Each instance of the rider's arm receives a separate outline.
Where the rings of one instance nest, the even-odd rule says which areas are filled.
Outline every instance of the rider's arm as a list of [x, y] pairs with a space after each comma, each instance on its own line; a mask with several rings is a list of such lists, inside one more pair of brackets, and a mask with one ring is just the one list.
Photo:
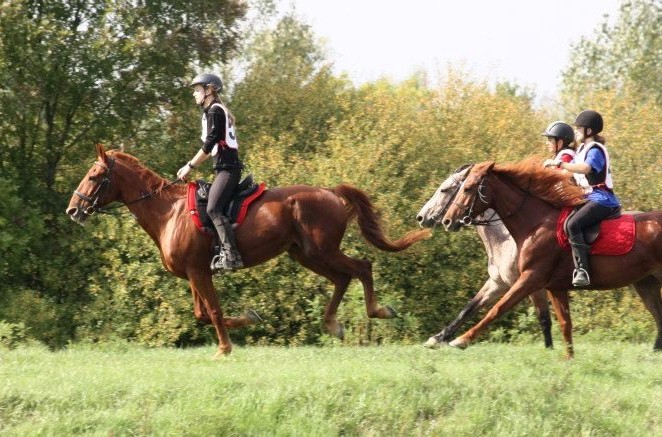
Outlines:
[[561, 161], [559, 165], [559, 168], [566, 170], [573, 173], [588, 174], [591, 172], [592, 168], [589, 164], [585, 163], [569, 163]]
[[605, 155], [599, 148], [594, 147], [589, 150], [584, 163], [561, 163], [558, 167], [574, 173], [588, 174], [593, 171], [598, 174], [603, 169], [606, 164]]
[[205, 161], [210, 155], [204, 151], [205, 150], [201, 148], [196, 154], [189, 162], [189, 163], [192, 168], [196, 168], [197, 167]]

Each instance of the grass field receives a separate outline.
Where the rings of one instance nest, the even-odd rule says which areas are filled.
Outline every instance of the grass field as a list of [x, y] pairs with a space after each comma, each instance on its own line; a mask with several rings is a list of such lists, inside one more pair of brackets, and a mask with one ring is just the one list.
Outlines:
[[430, 350], [417, 346], [294, 348], [260, 347], [236, 348], [232, 356], [220, 361], [211, 361], [215, 348], [173, 349], [147, 349], [131, 345], [74, 346], [65, 351], [51, 352], [36, 347], [0, 351], [0, 433], [4, 435], [305, 435], [611, 435], [662, 435], [662, 354], [652, 352], [652, 345], [588, 342], [580, 338], [576, 343], [577, 359], [564, 362], [561, 350], [545, 351], [541, 345], [478, 344], [464, 351], [452, 349]]

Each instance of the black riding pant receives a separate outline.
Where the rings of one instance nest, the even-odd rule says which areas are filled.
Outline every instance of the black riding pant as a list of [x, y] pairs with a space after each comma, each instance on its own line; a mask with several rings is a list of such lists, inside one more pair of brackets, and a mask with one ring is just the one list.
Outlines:
[[597, 223], [615, 213], [620, 207], [606, 207], [589, 200], [575, 212], [571, 216], [568, 220], [566, 226], [567, 234], [571, 243], [587, 244], [584, 240], [583, 231], [584, 229]]
[[241, 169], [230, 169], [226, 170], [221, 170], [217, 172], [209, 192], [207, 208], [207, 212], [212, 221], [223, 216], [223, 210], [227, 204], [231, 199], [233, 193], [240, 180], [241, 174]]

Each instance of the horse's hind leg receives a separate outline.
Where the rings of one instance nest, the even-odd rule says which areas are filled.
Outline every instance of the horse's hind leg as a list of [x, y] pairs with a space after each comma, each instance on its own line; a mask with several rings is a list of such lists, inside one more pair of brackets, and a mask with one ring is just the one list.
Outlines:
[[330, 280], [334, 284], [335, 289], [331, 298], [325, 309], [324, 318], [324, 323], [326, 328], [329, 333], [341, 339], [344, 337], [344, 331], [342, 325], [338, 322], [336, 317], [338, 308], [351, 280], [351, 276], [345, 273], [333, 270], [326, 264], [312, 258], [306, 257], [301, 249], [297, 246], [292, 246], [288, 252], [291, 257], [310, 270]]
[[333, 253], [328, 253], [323, 255], [323, 261], [332, 269], [346, 274], [359, 279], [363, 285], [366, 310], [368, 317], [373, 318], [387, 319], [394, 318], [397, 314], [393, 308], [389, 306], [378, 305], [374, 290], [372, 271], [372, 263], [367, 260], [359, 260], [348, 257], [339, 250]]
[[653, 316], [655, 320], [657, 329], [657, 336], [654, 345], [654, 350], [662, 350], [662, 298], [660, 294], [661, 282], [656, 278], [652, 276], [648, 276], [633, 284], [636, 290], [646, 307]]

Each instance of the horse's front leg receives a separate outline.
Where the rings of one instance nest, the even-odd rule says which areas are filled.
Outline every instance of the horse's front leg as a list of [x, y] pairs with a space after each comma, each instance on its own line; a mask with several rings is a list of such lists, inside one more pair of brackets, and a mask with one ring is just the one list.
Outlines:
[[447, 343], [451, 340], [462, 325], [481, 309], [497, 301], [508, 290], [508, 286], [501, 281], [496, 281], [490, 277], [480, 290], [460, 312], [454, 320], [439, 333], [429, 338], [424, 345], [426, 347], [435, 348], [442, 344]]
[[525, 271], [510, 289], [490, 310], [483, 319], [461, 336], [449, 343], [453, 347], [465, 348], [478, 336], [494, 321], [503, 315], [524, 298], [542, 287], [542, 281], [538, 280], [539, 276], [531, 274], [531, 272]]
[[554, 291], [550, 290], [549, 294], [551, 298], [553, 307], [566, 345], [566, 351], [565, 355], [568, 360], [574, 357], [574, 353], [572, 335], [572, 324], [569, 307], [568, 290], [556, 290]]
[[194, 310], [198, 320], [207, 321], [213, 325], [217, 334], [219, 350], [215, 356], [215, 358], [225, 355], [230, 354], [232, 350], [232, 345], [227, 332], [223, 315], [217, 295], [213, 285], [211, 271], [205, 272], [194, 271], [188, 274], [188, 277], [194, 297]]
[[[227, 329], [235, 329], [247, 326], [253, 324], [260, 323], [264, 321], [257, 312], [249, 308], [242, 316], [236, 317], [223, 317], [223, 323]], [[204, 303], [199, 292], [197, 292], [194, 283], [190, 282], [191, 291], [194, 303], [194, 315], [197, 320], [204, 324], [212, 324], [211, 318], [209, 316], [206, 311]]]

